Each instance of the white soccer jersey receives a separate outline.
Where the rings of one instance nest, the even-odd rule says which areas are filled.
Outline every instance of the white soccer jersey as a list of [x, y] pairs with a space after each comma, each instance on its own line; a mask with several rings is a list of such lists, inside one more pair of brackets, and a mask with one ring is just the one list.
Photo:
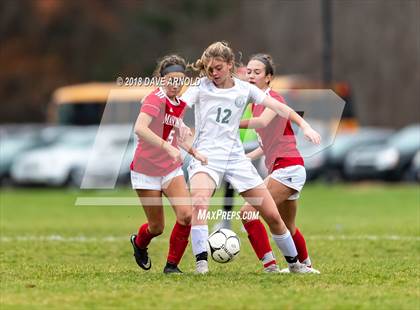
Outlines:
[[195, 106], [195, 133], [194, 146], [199, 152], [208, 157], [209, 161], [216, 160], [223, 160], [236, 159], [244, 156], [243, 146], [240, 140], [239, 131], [239, 124], [244, 111], [248, 103], [252, 102], [257, 103], [262, 103], [266, 97], [265, 93], [254, 85], [234, 78], [234, 87], [226, 89], [218, 88], [207, 78], [205, 77], [200, 80], [199, 86], [189, 87], [181, 98], [190, 107]]

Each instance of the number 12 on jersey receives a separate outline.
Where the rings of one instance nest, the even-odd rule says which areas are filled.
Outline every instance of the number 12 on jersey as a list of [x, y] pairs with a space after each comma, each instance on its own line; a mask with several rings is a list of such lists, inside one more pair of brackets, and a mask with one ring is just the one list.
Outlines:
[[226, 124], [229, 123], [229, 122], [232, 112], [230, 109], [224, 109], [223, 112], [223, 119], [222, 116], [222, 109], [220, 106], [217, 110], [217, 114], [216, 121], [220, 123]]

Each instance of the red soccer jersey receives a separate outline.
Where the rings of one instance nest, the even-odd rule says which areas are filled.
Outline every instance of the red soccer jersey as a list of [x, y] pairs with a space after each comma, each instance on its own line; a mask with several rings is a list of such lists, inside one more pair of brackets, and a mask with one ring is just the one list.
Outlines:
[[[264, 152], [266, 158], [265, 161], [265, 165], [270, 173], [277, 169], [295, 165], [304, 165], [304, 161], [296, 147], [296, 141], [290, 120], [289, 120], [278, 115], [264, 128], [256, 129], [260, 139], [260, 144]], [[268, 89], [265, 93], [284, 104], [287, 104], [282, 96], [270, 89]], [[253, 116], [257, 117], [261, 115], [265, 108], [263, 105], [259, 105], [253, 104], [252, 107]]]
[[[171, 102], [162, 89], [158, 88], [146, 97], [142, 105], [140, 112], [144, 112], [153, 117], [153, 119], [149, 126], [152, 131], [163, 139], [170, 143], [175, 147], [178, 147], [175, 129], [178, 128], [186, 106], [185, 102], [177, 98], [175, 104]], [[166, 151], [159, 147], [154, 146], [143, 140], [139, 139], [133, 160], [130, 167], [134, 171], [151, 176], [164, 176], [181, 166], [181, 163], [173, 163], [173, 160]]]

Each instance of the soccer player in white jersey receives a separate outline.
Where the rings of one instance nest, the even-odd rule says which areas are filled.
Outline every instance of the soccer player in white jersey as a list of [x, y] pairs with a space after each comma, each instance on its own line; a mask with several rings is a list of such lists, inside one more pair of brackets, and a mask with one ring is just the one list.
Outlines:
[[191, 107], [195, 105], [195, 129], [194, 146], [199, 152], [208, 158], [208, 165], [205, 166], [193, 158], [188, 168], [193, 207], [192, 227], [191, 232], [193, 253], [196, 258], [196, 272], [202, 274], [208, 273], [207, 250], [208, 226], [205, 218], [200, 218], [201, 210], [207, 211], [211, 197], [223, 178], [233, 186], [247, 202], [259, 211], [261, 216], [268, 224], [274, 240], [286, 259], [291, 272], [307, 273], [313, 270], [299, 262], [297, 251], [290, 234], [277, 209], [274, 201], [259, 175], [245, 154], [239, 136], [239, 123], [246, 105], [250, 102], [261, 104], [292, 120], [301, 127], [306, 138], [315, 143], [320, 143], [320, 136], [295, 112], [287, 106], [268, 96], [256, 86], [233, 77], [235, 59], [233, 51], [226, 42], [215, 42], [208, 47], [197, 61], [194, 66], [202, 75], [199, 86], [190, 87], [181, 98]]

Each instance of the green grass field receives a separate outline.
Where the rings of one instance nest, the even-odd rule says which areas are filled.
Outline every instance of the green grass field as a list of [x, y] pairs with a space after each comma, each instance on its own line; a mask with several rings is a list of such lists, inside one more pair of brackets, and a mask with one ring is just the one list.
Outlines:
[[[150, 272], [141, 271], [134, 262], [129, 237], [144, 220], [141, 208], [132, 206], [74, 206], [76, 196], [102, 196], [135, 197], [129, 189], [110, 192], [84, 192], [40, 189], [24, 190], [5, 189], [0, 192], [1, 222], [1, 308], [79, 308], [206, 309], [420, 309], [419, 275], [420, 205], [420, 194], [417, 186], [399, 185], [356, 185], [330, 186], [314, 184], [306, 186], [300, 201], [299, 226], [305, 235], [314, 266], [321, 271], [321, 275], [277, 275], [264, 274], [238, 221], [234, 221], [233, 226], [243, 243], [238, 259], [226, 265], [210, 262], [211, 273], [204, 276], [194, 275], [194, 264], [190, 245], [179, 267], [186, 273], [176, 276], [166, 276], [162, 274], [170, 231], [175, 219], [171, 209], [167, 209], [167, 227], [164, 234], [152, 242], [150, 253], [154, 266]], [[276, 248], [277, 257], [282, 261]]]

